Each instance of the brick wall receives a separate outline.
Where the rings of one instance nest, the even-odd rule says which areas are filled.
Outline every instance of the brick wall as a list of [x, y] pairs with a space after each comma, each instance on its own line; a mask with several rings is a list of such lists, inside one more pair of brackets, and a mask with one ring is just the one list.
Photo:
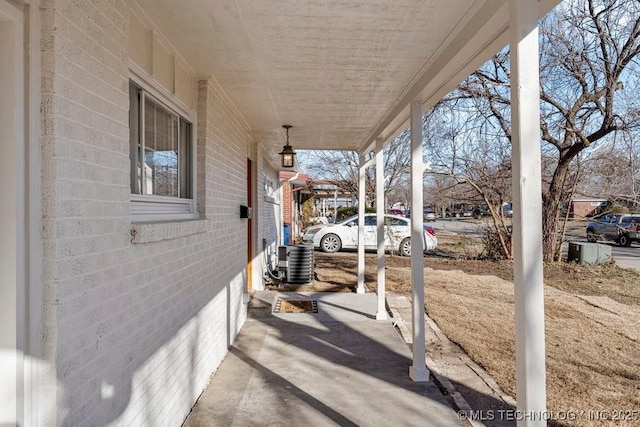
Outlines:
[[292, 189], [291, 183], [287, 181], [282, 181], [282, 189], [283, 197], [282, 195], [283, 203], [283, 209], [282, 207], [283, 215], [283, 221], [286, 223], [293, 224], [293, 198]]
[[591, 201], [577, 200], [571, 202], [570, 209], [570, 218], [575, 219], [579, 219], [584, 218], [595, 212], [596, 210], [601, 209], [601, 204], [606, 203], [606, 201]]
[[156, 225], [143, 243], [132, 243], [130, 215], [128, 100], [128, 3], [124, 1], [92, 2], [69, 0], [47, 0], [42, 2], [42, 163], [45, 314], [44, 343], [47, 359], [54, 364], [61, 387], [57, 391], [59, 403], [58, 419], [43, 420], [48, 424], [89, 425], [179, 425], [220, 363], [247, 316], [241, 297], [246, 285], [246, 220], [239, 219], [238, 206], [246, 202], [246, 163], [249, 141], [248, 127], [214, 80], [199, 82], [197, 136], [198, 202], [202, 217], [198, 226], [181, 228], [179, 224]]

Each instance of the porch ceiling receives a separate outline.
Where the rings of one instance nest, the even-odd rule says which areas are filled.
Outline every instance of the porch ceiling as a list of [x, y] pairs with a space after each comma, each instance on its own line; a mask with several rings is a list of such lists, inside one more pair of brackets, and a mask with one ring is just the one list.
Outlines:
[[[137, 0], [142, 9], [201, 77], [213, 76], [247, 121], [255, 140], [264, 143], [270, 155], [275, 159], [284, 142], [283, 124], [293, 124], [289, 139], [295, 149], [328, 149], [361, 150], [367, 148], [379, 136], [389, 141], [407, 122], [409, 101], [420, 100], [428, 108], [470, 73], [507, 43], [508, 2], [504, 0], [183, 0]], [[540, 17], [560, 0], [542, 0], [539, 7]]]

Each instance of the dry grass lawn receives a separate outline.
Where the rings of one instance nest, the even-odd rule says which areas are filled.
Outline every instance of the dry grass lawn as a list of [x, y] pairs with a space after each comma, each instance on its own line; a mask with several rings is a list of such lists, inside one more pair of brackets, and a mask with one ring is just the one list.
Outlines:
[[[574, 423], [556, 422], [549, 425], [640, 425], [640, 296], [640, 274], [612, 266], [582, 266], [564, 263], [545, 267], [545, 302], [548, 409], [554, 413], [561, 411], [584, 411], [585, 417]], [[512, 263], [426, 257], [425, 262], [425, 300], [427, 312], [451, 340], [459, 344], [471, 358], [486, 369], [506, 392], [515, 397], [515, 356]], [[325, 254], [316, 253], [318, 279], [314, 287], [325, 290], [348, 290], [356, 287], [356, 253]], [[398, 292], [410, 292], [410, 259], [388, 255], [386, 263], [387, 290]], [[587, 421], [587, 414], [603, 411], [602, 416], [612, 418], [616, 411], [630, 411], [632, 421], [616, 423], [610, 420], [594, 422]], [[375, 284], [375, 254], [367, 254], [367, 283]]]

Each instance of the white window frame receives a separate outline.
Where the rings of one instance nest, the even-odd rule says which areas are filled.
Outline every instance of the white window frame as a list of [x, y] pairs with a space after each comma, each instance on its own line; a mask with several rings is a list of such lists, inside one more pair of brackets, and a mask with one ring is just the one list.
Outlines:
[[[197, 187], [196, 179], [197, 175], [196, 130], [197, 116], [195, 111], [190, 109], [173, 94], [168, 91], [133, 63], [130, 62], [130, 72], [129, 77], [130, 81], [142, 89], [145, 95], [169, 111], [185, 119], [191, 123], [190, 141], [191, 147], [190, 159], [191, 165], [190, 177], [191, 183], [191, 199], [156, 195], [135, 194], [131, 193], [130, 206], [130, 214], [132, 222], [171, 221], [195, 219], [199, 218], [196, 201]], [[142, 115], [141, 122], [145, 121]], [[141, 105], [145, 105], [143, 100]]]

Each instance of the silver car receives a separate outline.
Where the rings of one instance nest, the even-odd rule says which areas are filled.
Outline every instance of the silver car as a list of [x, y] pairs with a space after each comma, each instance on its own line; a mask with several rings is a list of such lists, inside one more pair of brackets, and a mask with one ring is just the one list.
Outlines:
[[599, 240], [608, 240], [617, 242], [621, 246], [630, 246], [633, 241], [640, 242], [640, 214], [612, 214], [604, 217], [597, 221], [589, 222], [586, 228], [587, 240], [590, 242], [595, 242]]

